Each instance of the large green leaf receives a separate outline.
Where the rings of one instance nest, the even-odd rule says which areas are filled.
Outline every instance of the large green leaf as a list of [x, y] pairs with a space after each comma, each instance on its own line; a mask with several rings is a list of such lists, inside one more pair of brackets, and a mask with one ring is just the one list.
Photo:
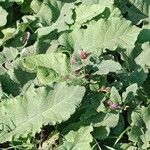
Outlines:
[[150, 148], [150, 91], [149, 87], [150, 52], [150, 0], [0, 0], [0, 101], [0, 149], [51, 149], [66, 150], [117, 149], [121, 150], [130, 149], [134, 149], [145, 150]]
[[137, 95], [138, 87], [137, 83], [133, 83], [135, 84], [132, 84], [128, 87], [127, 87], [125, 92], [122, 93], [122, 97], [123, 101], [130, 101]]
[[101, 4], [86, 5], [83, 4], [79, 6], [75, 9], [76, 16], [75, 23], [80, 23], [80, 24], [92, 19], [94, 17], [98, 15], [104, 11], [106, 7], [107, 6], [103, 5], [103, 3]]
[[87, 111], [81, 116], [81, 121], [84, 122], [82, 123], [86, 125], [91, 124], [95, 127], [98, 127], [105, 126], [109, 128], [113, 128], [117, 126], [119, 119], [119, 114], [117, 113], [105, 113], [101, 112], [104, 110], [100, 109], [102, 110], [98, 113], [93, 109], [92, 109], [89, 107]]
[[41, 10], [40, 9], [42, 2], [39, 0], [32, 0], [31, 4], [30, 5], [31, 9], [36, 13], [37, 13]]
[[99, 112], [101, 113], [96, 113], [98, 114], [94, 115], [87, 119], [87, 123], [91, 123], [90, 122], [92, 123], [94, 127], [107, 126], [105, 127], [113, 128], [117, 126], [119, 119], [119, 114], [117, 113], [105, 113]]
[[133, 5], [135, 7], [142, 13], [146, 16], [148, 17], [149, 16], [150, 18], [150, 1], [148, 0], [129, 0]]
[[39, 132], [42, 125], [50, 124], [55, 125], [56, 123], [60, 123], [63, 121], [67, 120], [70, 116], [70, 115], [74, 113], [76, 108], [80, 103], [84, 95], [85, 91], [84, 87], [74, 86], [68, 86], [64, 83], [61, 84], [58, 84], [52, 89], [48, 87], [41, 87], [37, 89], [35, 89], [33, 85], [29, 87], [27, 91], [22, 95], [10, 99], [6, 99], [6, 100], [0, 103], [0, 131], [1, 129], [0, 136], [0, 143], [6, 141], [11, 141], [13, 137], [14, 138], [18, 138], [20, 136], [26, 136], [26, 134], [31, 132], [31, 133], [35, 134], [35, 132]]
[[119, 94], [118, 90], [114, 87], [111, 88], [110, 100], [115, 103], [117, 104], [121, 104], [122, 102], [121, 96]]
[[132, 126], [131, 131], [129, 134], [129, 140], [136, 142], [140, 148], [145, 149], [149, 148], [150, 146], [150, 137], [149, 139], [150, 135], [150, 107], [148, 106], [149, 107], [144, 107], [135, 109], [132, 113], [131, 116], [132, 121], [131, 126]]
[[6, 48], [8, 47], [4, 47], [3, 52], [5, 54], [6, 60], [13, 60], [17, 57], [18, 53], [18, 50], [12, 47]]
[[7, 16], [8, 14], [6, 10], [4, 10], [0, 5], [0, 17], [1, 19], [0, 23], [0, 27], [4, 26], [7, 22]]
[[59, 150], [80, 150], [78, 149], [85, 150], [92, 150], [91, 145], [90, 147], [90, 143], [91, 143], [93, 139], [91, 134], [89, 133], [93, 131], [93, 128], [90, 126], [86, 126], [88, 127], [82, 127], [77, 131], [70, 131], [64, 138], [64, 143], [56, 149]]
[[60, 11], [63, 4], [61, 3], [63, 2], [52, 0], [44, 0], [41, 6], [41, 8], [38, 14], [38, 15], [40, 19], [40, 22], [44, 25], [42, 26], [47, 26], [52, 24], [52, 23], [56, 21], [60, 14]]
[[52, 69], [50, 69], [43, 67], [39, 67], [38, 70], [37, 77], [40, 82], [46, 85], [53, 82], [59, 82], [63, 81], [65, 77], [62, 76]]
[[127, 20], [114, 17], [113, 19], [113, 17], [108, 20], [107, 21], [102, 19], [96, 22], [94, 22], [90, 23], [87, 27], [87, 29], [74, 29], [71, 33], [65, 34], [62, 35], [59, 40], [61, 44], [68, 48], [72, 47], [73, 49], [77, 51], [83, 49], [89, 52], [94, 52], [101, 53], [102, 51], [102, 49], [107, 49], [114, 50], [118, 47], [127, 48], [133, 48], [138, 35], [140, 31], [140, 29], [134, 26], [131, 26], [131, 25], [130, 21], [127, 21]]
[[112, 60], [103, 60], [98, 66], [98, 71], [95, 73], [101, 75], [107, 74], [111, 72], [117, 72], [121, 70], [122, 70], [122, 69], [121, 65], [117, 62]]
[[60, 11], [60, 14], [58, 18], [55, 23], [54, 23], [50, 26], [40, 28], [36, 31], [38, 31], [38, 37], [40, 38], [45, 35], [47, 35], [56, 29], [58, 29], [59, 32], [62, 31], [69, 29], [69, 24], [72, 24], [74, 22], [72, 17], [73, 13], [73, 10], [75, 6], [72, 3], [70, 4], [71, 3], [67, 4], [67, 3], [63, 5]]
[[58, 73], [59, 74], [64, 76], [68, 74], [69, 74], [70, 70], [69, 60], [65, 54], [57, 53], [51, 53], [49, 54], [43, 54], [35, 55], [27, 57], [23, 60], [23, 66], [28, 69], [33, 70], [37, 70], [39, 66], [40, 67], [45, 67], [51, 69], [52, 69]]
[[4, 36], [1, 40], [0, 38], [0, 46], [4, 44], [5, 44], [5, 42], [15, 37], [16, 33], [16, 29], [14, 28], [5, 28], [7, 29], [3, 29], [2, 32]]
[[125, 14], [127, 19], [132, 21], [135, 24], [139, 24], [137, 23], [141, 22], [141, 20], [150, 16], [150, 1], [148, 0], [119, 0], [121, 1], [116, 1], [116, 3], [117, 3], [121, 6], [119, 6], [122, 11], [123, 14]]
[[136, 63], [139, 65], [147, 72], [147, 68], [150, 68], [150, 58], [149, 60], [150, 54], [150, 44], [148, 41], [146, 44], [145, 42], [142, 46], [143, 51], [135, 58]]

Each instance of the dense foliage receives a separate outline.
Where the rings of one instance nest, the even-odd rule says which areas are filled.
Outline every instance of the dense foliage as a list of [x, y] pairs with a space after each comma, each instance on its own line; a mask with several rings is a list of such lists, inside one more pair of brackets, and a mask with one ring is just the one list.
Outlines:
[[150, 67], [150, 0], [0, 0], [0, 144], [0, 149], [31, 150], [55, 150], [102, 150], [150, 150], [150, 75], [149, 71]]

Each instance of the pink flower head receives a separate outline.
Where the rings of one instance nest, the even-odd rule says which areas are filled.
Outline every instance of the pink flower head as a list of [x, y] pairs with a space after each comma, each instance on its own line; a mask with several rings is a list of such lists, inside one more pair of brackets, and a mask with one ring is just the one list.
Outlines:
[[110, 100], [108, 102], [109, 107], [113, 110], [118, 109], [116, 108], [120, 108], [120, 106], [118, 104], [114, 103]]
[[89, 53], [85, 52], [87, 51], [81, 50], [79, 54], [81, 59], [86, 59], [89, 55]]
[[114, 103], [110, 105], [110, 108], [113, 110], [118, 108], [118, 105]]

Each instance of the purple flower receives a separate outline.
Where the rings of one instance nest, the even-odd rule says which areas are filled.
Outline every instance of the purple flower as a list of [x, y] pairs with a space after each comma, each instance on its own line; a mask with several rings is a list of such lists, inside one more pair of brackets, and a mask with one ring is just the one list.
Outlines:
[[114, 103], [110, 100], [108, 102], [109, 107], [113, 110], [118, 109], [116, 108], [120, 108], [120, 106], [118, 104]]
[[110, 108], [113, 110], [118, 108], [118, 105], [114, 103], [110, 105]]
[[89, 55], [90, 54], [85, 51], [81, 50], [79, 54], [81, 59], [86, 59]]

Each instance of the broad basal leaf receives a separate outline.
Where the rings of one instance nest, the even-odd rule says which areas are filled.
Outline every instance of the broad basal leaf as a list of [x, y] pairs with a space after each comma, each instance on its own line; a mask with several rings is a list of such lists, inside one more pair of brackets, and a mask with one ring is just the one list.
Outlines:
[[133, 48], [138, 35], [140, 31], [140, 29], [134, 26], [131, 26], [131, 25], [130, 21], [127, 21], [127, 20], [114, 17], [114, 19], [112, 16], [112, 18], [106, 21], [107, 20], [100, 19], [99, 21], [90, 23], [87, 27], [87, 29], [74, 29], [71, 33], [65, 34], [64, 34], [59, 38], [60, 44], [66, 47], [66, 48], [70, 48], [70, 47], [77, 51], [83, 49], [89, 52], [101, 53], [103, 49], [107, 49], [114, 50], [118, 47], [125, 48]]
[[39, 67], [38, 69], [37, 76], [38, 80], [42, 83], [46, 85], [53, 82], [59, 82], [63, 81], [65, 77], [62, 76], [52, 69], [50, 69], [43, 67]]
[[92, 19], [94, 17], [103, 12], [106, 7], [107, 6], [103, 5], [103, 3], [101, 4], [86, 5], [83, 4], [79, 6], [75, 9], [76, 17], [75, 23], [80, 23], [80, 24]]
[[39, 0], [32, 0], [31, 4], [30, 5], [31, 9], [36, 13], [37, 13], [41, 10], [40, 9], [42, 2]]
[[150, 1], [148, 0], [129, 0], [133, 5], [135, 7], [142, 13], [146, 16], [149, 16], [150, 18]]
[[102, 75], [107, 74], [111, 72], [116, 72], [121, 70], [122, 69], [121, 65], [117, 62], [112, 60], [103, 60], [98, 66], [98, 71], [94, 74], [98, 74]]
[[4, 26], [7, 22], [7, 16], [8, 14], [6, 10], [4, 10], [0, 5], [0, 17], [1, 19], [0, 23], [0, 27]]
[[146, 44], [145, 42], [142, 46], [143, 51], [139, 54], [141, 55], [138, 55], [135, 59], [136, 63], [139, 64], [147, 73], [147, 68], [150, 68], [150, 58], [149, 60], [150, 56], [150, 44], [148, 41]]
[[60, 11], [60, 14], [58, 18], [55, 23], [54, 23], [50, 26], [40, 28], [36, 31], [38, 31], [38, 37], [40, 38], [45, 35], [49, 35], [48, 34], [56, 29], [58, 30], [58, 32], [64, 31], [68, 29], [69, 29], [69, 24], [72, 24], [74, 22], [72, 17], [73, 13], [73, 10], [75, 6], [72, 3], [70, 4], [67, 3], [63, 5]]
[[150, 137], [149, 139], [150, 135], [150, 108], [149, 106], [147, 107], [138, 108], [132, 112], [131, 116], [132, 122], [131, 127], [132, 125], [131, 132], [129, 134], [129, 140], [130, 140], [137, 143], [138, 146], [143, 149], [146, 149], [150, 147]]
[[90, 126], [86, 126], [88, 127], [83, 127], [81, 128], [77, 131], [70, 131], [64, 138], [64, 143], [56, 149], [59, 150], [80, 150], [78, 149], [85, 150], [92, 150], [91, 145], [90, 147], [90, 143], [91, 143], [93, 139], [91, 134], [90, 134], [93, 130], [94, 129]]
[[7, 42], [8, 40], [13, 38], [14, 36], [15, 38], [16, 33], [16, 29], [14, 28], [5, 28], [7, 29], [3, 29], [2, 32], [4, 36], [1, 40], [0, 38], [0, 46], [4, 44], [5, 44], [6, 40]]
[[60, 14], [60, 10], [63, 4], [61, 3], [63, 2], [52, 0], [44, 0], [41, 6], [41, 8], [38, 14], [39, 17], [41, 22], [43, 25], [43, 26], [47, 26], [52, 24], [53, 21], [54, 23]]
[[64, 76], [68, 74], [70, 71], [70, 65], [69, 60], [65, 54], [57, 53], [52, 53], [48, 54], [43, 54], [35, 55], [27, 57], [23, 60], [23, 63], [24, 67], [30, 70], [35, 70], [35, 72], [38, 68], [39, 67], [45, 67], [51, 69], [52, 69], [58, 73], [59, 74]]
[[126, 91], [122, 93], [123, 102], [124, 101], [130, 101], [131, 100], [137, 95], [138, 87], [137, 83], [135, 83], [126, 88]]
[[87, 125], [93, 123], [91, 124], [95, 127], [105, 126], [111, 128], [115, 128], [113, 127], [117, 126], [119, 119], [119, 114], [117, 113], [105, 113], [101, 112], [97, 113], [91, 111], [91, 115], [88, 111], [84, 114], [83, 115], [81, 119], [82, 122]]
[[16, 58], [18, 54], [18, 50], [12, 47], [6, 48], [8, 47], [4, 47], [3, 51], [7, 60], [12, 60]]
[[63, 121], [67, 120], [70, 116], [70, 115], [74, 113], [76, 108], [80, 103], [84, 95], [85, 91], [86, 90], [82, 87], [76, 86], [68, 86], [64, 83], [61, 84], [57, 84], [52, 90], [50, 87], [42, 87], [35, 89], [32, 84], [32, 86], [30, 86], [28, 90], [22, 95], [9, 99], [3, 100], [0, 104], [0, 143], [4, 142], [5, 141], [11, 141], [13, 137], [14, 138], [18, 138], [20, 136], [26, 136], [28, 132], [29, 134], [30, 132], [34, 134], [36, 133], [34, 132], [39, 132], [42, 125], [50, 124], [55, 125], [56, 123], [60, 123]]

